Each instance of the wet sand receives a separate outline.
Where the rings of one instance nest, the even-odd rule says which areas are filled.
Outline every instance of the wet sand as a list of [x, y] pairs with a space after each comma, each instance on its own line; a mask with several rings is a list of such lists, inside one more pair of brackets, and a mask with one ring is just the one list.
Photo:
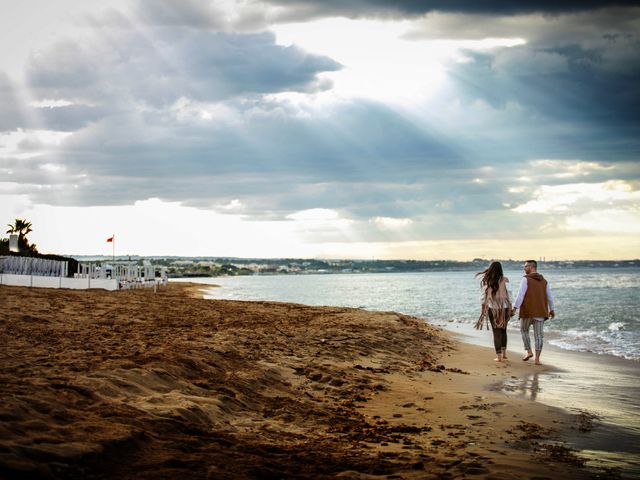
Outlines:
[[[554, 346], [545, 338], [542, 361], [548, 368], [542, 371], [532, 365], [524, 377], [510, 378], [496, 386], [506, 394], [559, 407], [577, 414], [582, 414], [591, 427], [588, 432], [579, 431], [567, 438], [570, 446], [580, 450], [580, 455], [591, 466], [618, 470], [623, 478], [640, 478], [640, 365], [637, 361], [587, 352], [568, 351]], [[491, 332], [477, 331], [470, 326], [457, 324], [445, 327], [463, 341], [477, 345], [488, 345], [491, 341]], [[515, 358], [524, 355], [523, 346], [519, 329], [509, 329], [509, 352]]]
[[606, 478], [602, 473], [581, 468], [581, 461], [561, 440], [585, 427], [585, 418], [527, 399], [509, 397], [490, 386], [529, 375], [531, 367], [517, 358], [503, 364], [495, 364], [490, 349], [456, 342], [452, 336], [417, 319], [395, 313], [277, 303], [204, 300], [195, 285], [175, 283], [157, 290], [81, 291], [0, 287], [0, 478], [234, 479], [307, 478], [399, 479], [462, 478]]

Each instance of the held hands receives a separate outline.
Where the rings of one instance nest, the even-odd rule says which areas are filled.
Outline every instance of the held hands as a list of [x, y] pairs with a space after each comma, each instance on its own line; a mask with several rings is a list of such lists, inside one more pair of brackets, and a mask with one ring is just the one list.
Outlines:
[[552, 319], [555, 317], [555, 312], [554, 310], [550, 310], [549, 313], [549, 318]]

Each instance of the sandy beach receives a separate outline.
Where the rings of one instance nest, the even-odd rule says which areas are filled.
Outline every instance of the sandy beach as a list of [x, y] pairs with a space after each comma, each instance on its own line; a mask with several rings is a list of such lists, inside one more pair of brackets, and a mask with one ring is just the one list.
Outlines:
[[494, 385], [527, 376], [533, 367], [516, 357], [502, 364], [495, 363], [490, 349], [461, 343], [448, 334], [417, 319], [392, 312], [370, 312], [358, 309], [315, 307], [284, 303], [205, 300], [195, 284], [171, 284], [158, 290], [82, 291], [0, 287], [0, 389], [0, 478], [239, 479], [304, 478], [403, 479], [470, 478], [500, 479], [605, 478], [614, 474], [588, 470], [562, 440], [590, 428], [590, 419], [526, 399], [504, 395]]

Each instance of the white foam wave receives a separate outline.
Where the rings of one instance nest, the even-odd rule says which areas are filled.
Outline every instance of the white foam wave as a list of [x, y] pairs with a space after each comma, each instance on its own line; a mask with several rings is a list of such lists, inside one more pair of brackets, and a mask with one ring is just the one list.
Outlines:
[[590, 330], [581, 331], [577, 330], [562, 332], [553, 332], [558, 337], [549, 339], [549, 343], [560, 348], [568, 350], [611, 355], [623, 358], [635, 360], [640, 360], [640, 353], [637, 345], [634, 346], [632, 342], [620, 338], [620, 334], [626, 333], [622, 331], [615, 330], [604, 332], [597, 332]]
[[626, 323], [624, 322], [613, 322], [608, 326], [608, 330], [613, 331], [617, 331], [624, 330], [626, 326]]

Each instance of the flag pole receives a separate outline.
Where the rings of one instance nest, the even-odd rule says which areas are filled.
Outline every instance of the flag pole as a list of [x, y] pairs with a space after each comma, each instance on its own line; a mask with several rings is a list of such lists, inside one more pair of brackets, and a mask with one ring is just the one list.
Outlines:
[[115, 262], [115, 234], [113, 234], [112, 237], [112, 262]]

